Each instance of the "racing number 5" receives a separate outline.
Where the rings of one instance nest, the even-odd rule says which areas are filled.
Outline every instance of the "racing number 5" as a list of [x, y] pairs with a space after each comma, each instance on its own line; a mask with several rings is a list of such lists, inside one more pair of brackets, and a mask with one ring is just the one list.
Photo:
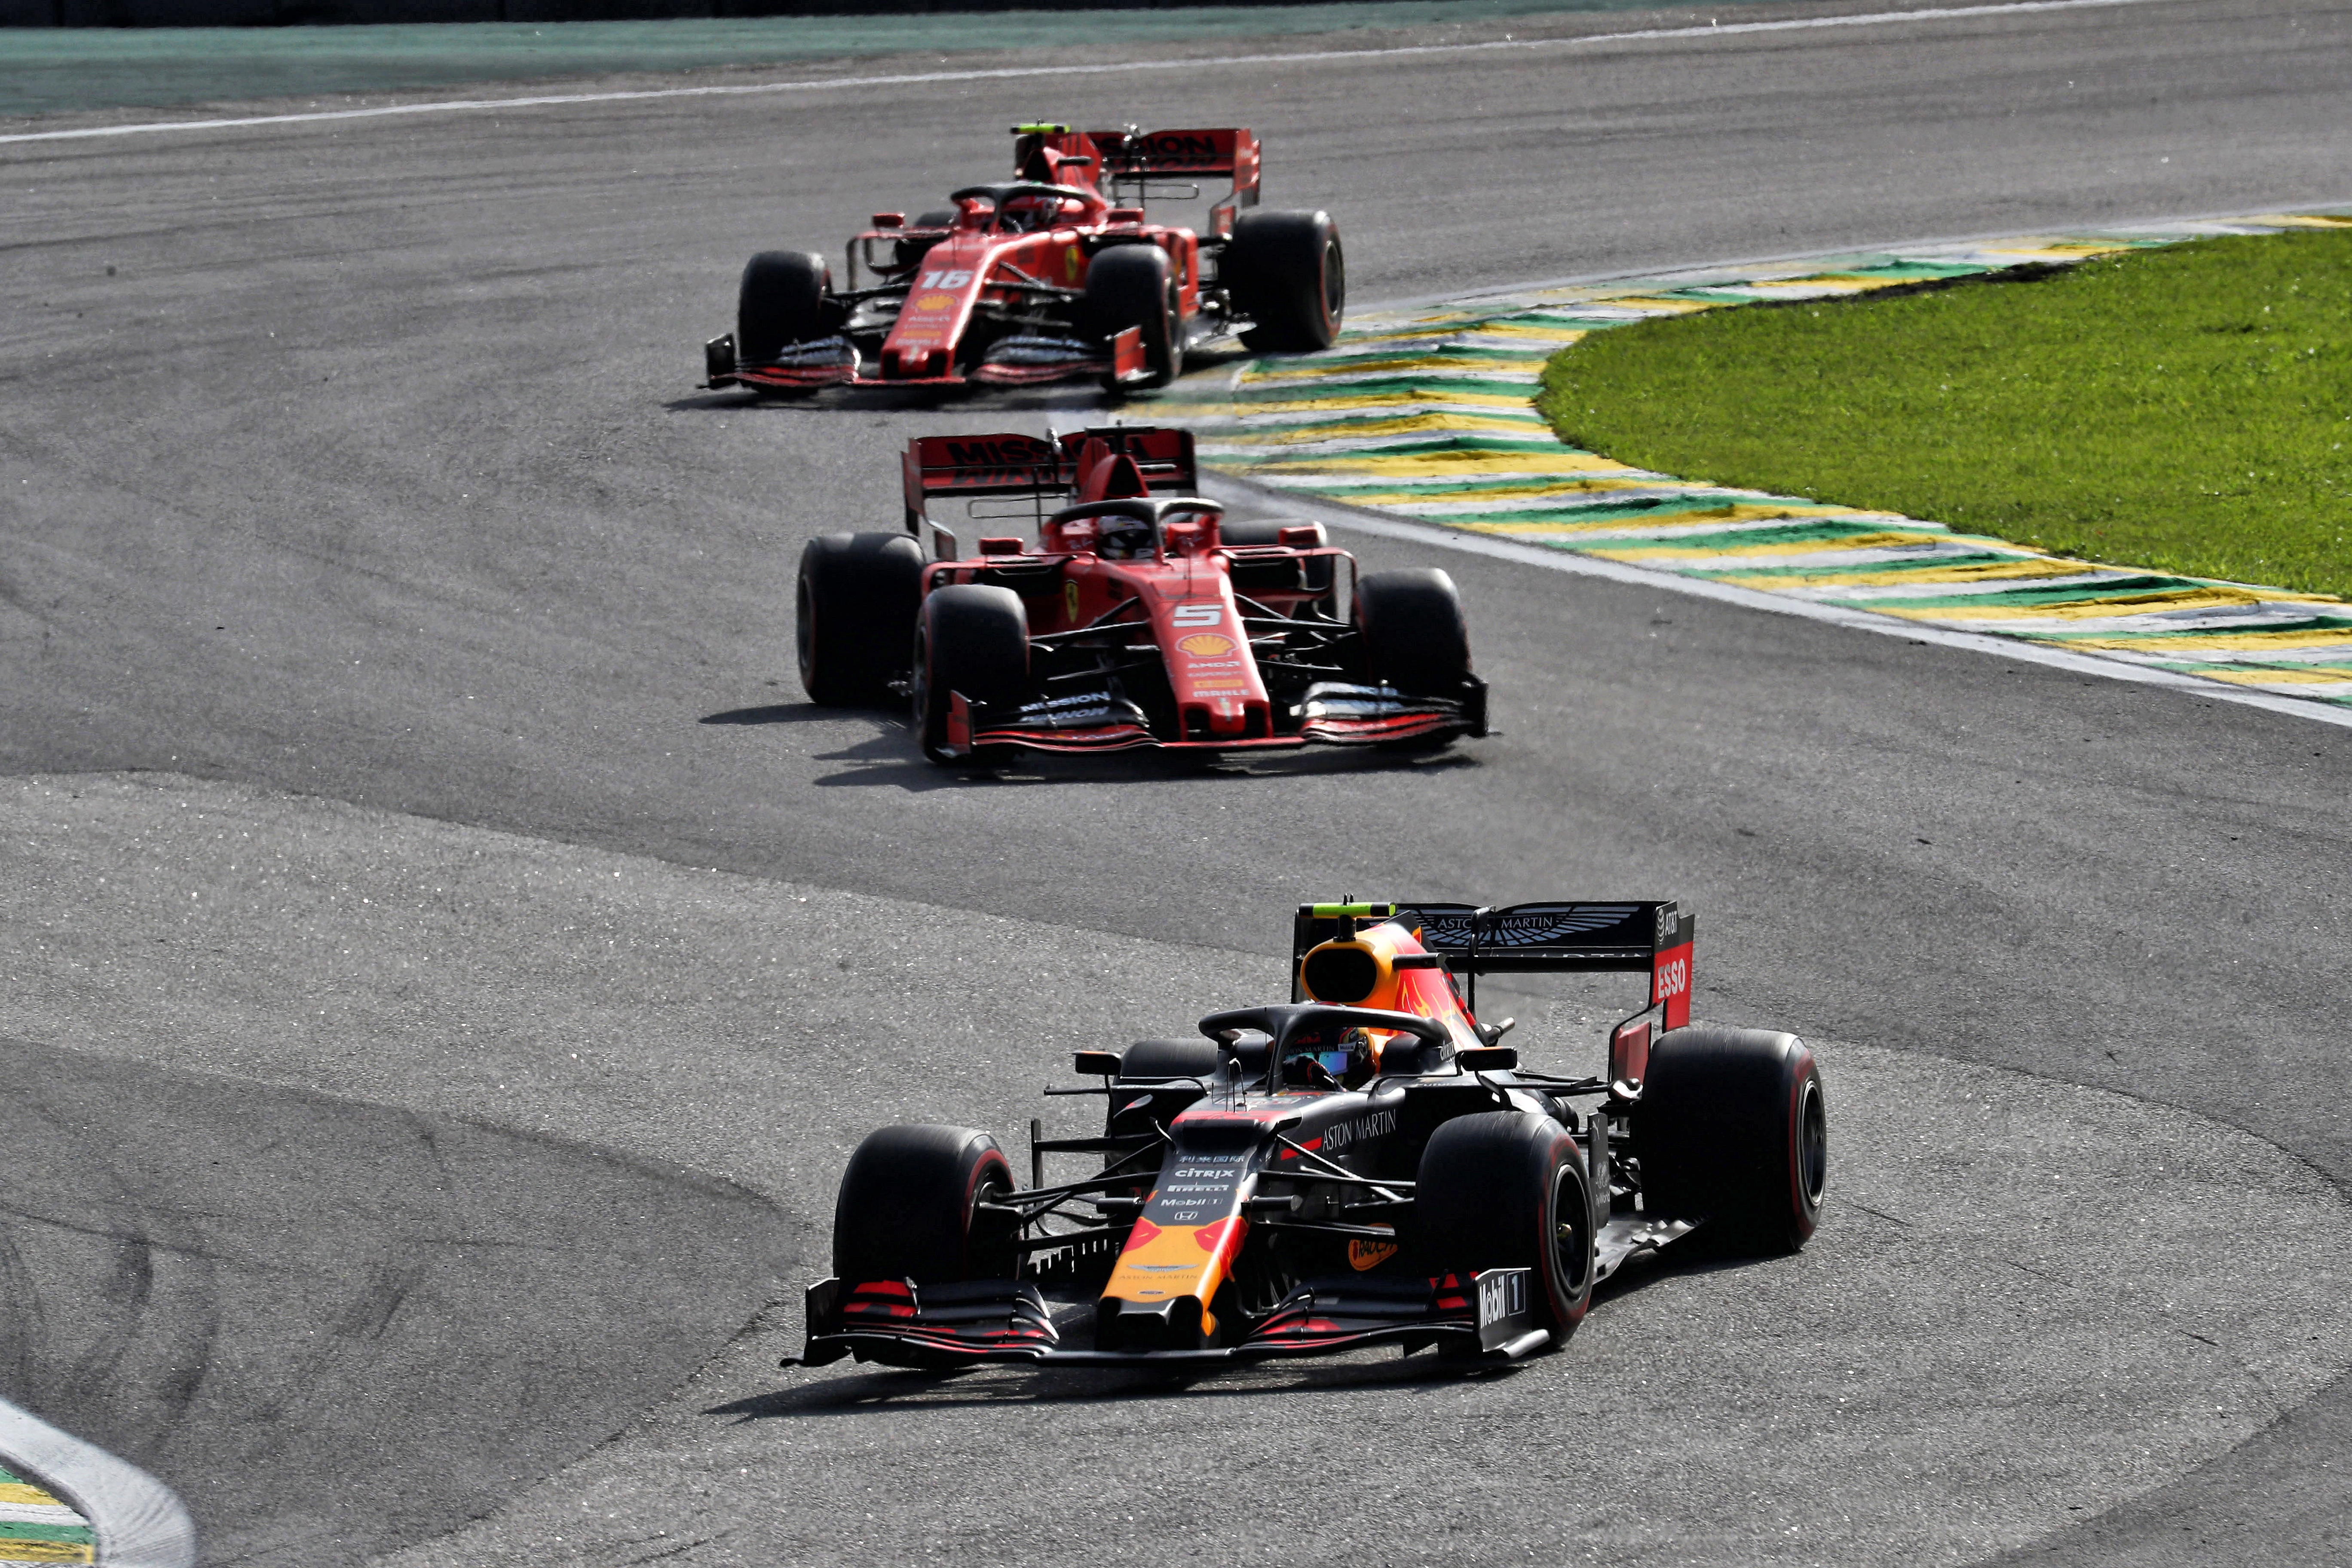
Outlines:
[[1222, 624], [1223, 617], [1222, 605], [1211, 603], [1200, 603], [1177, 605], [1171, 616], [1173, 626], [1186, 627], [1213, 626]]

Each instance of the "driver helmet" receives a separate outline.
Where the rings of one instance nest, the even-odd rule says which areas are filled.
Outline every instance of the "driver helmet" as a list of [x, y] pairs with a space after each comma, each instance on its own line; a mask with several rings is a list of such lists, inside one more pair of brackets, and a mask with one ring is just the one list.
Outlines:
[[1138, 519], [1113, 515], [1096, 519], [1098, 531], [1095, 552], [1105, 559], [1129, 560], [1149, 555], [1152, 551], [1154, 531], [1150, 524]]

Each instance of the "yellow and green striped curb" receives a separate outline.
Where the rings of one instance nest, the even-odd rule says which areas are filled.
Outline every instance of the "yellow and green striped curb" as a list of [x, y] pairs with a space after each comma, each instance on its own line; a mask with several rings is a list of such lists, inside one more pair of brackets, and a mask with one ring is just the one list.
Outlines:
[[2284, 696], [2352, 706], [2352, 605], [2329, 595], [2152, 573], [2074, 560], [1907, 517], [1686, 481], [1565, 446], [1534, 407], [1545, 360], [1589, 332], [1647, 319], [1764, 300], [1844, 297], [1887, 287], [2080, 260], [2207, 237], [2352, 226], [2352, 214], [2266, 214], [2079, 235], [1946, 244], [1558, 286], [1381, 311], [1360, 319], [1326, 353], [1264, 361], [1169, 389], [1153, 411], [1155, 421], [1192, 426], [1206, 465], [1253, 483], [1411, 521], [1958, 632], [1993, 635]]
[[79, 1511], [40, 1486], [0, 1467], [0, 1566], [25, 1563], [89, 1563], [94, 1562], [95, 1531]]

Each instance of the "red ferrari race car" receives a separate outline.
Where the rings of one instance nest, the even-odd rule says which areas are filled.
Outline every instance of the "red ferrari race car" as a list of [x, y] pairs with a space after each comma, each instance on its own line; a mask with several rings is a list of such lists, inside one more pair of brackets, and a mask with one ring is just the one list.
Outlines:
[[[1814, 1231], [1826, 1179], [1826, 1101], [1812, 1052], [1794, 1035], [1688, 1022], [1694, 919], [1671, 902], [1546, 902], [1495, 910], [1452, 904], [1333, 904], [1303, 906], [1295, 917], [1291, 1003], [1209, 1015], [1193, 1038], [1077, 1053], [1076, 1069], [1108, 1106], [1100, 1134], [1048, 1140], [1033, 1121], [1026, 1187], [989, 1133], [949, 1126], [892, 1126], [867, 1136], [847, 1163], [834, 1219], [834, 1275], [807, 1290], [805, 1366], [844, 1358], [936, 1369], [989, 1361], [1199, 1365], [1394, 1344], [1477, 1361], [1511, 1360], [1569, 1339], [1601, 1279], [1703, 1226], [1733, 1253], [1794, 1250]], [[1651, 1002], [1611, 1032], [1604, 1074], [1571, 1078], [1527, 1068], [1474, 1014], [1475, 977], [1500, 971], [1646, 971]], [[1048, 1156], [1092, 1156], [1091, 1174], [1049, 1184]]]
[[[1150, 746], [1223, 752], [1294, 748], [1313, 742], [1428, 748], [1486, 731], [1486, 686], [1473, 673], [1465, 623], [1453, 580], [1434, 568], [1365, 573], [1313, 522], [1225, 521], [1221, 503], [1197, 495], [1192, 437], [1182, 429], [1110, 426], [1037, 437], [1015, 434], [916, 437], [903, 457], [907, 533], [824, 534], [804, 546], [796, 593], [800, 679], [814, 702], [846, 705], [909, 695], [925, 753], [937, 762], [1000, 762], [1012, 748], [1087, 753]], [[963, 542], [958, 529], [1011, 522], [1023, 530]], [[932, 512], [942, 498], [965, 502], [967, 517], [940, 520]], [[919, 540], [928, 532], [935, 559], [927, 563]]]
[[[752, 257], [741, 279], [736, 331], [706, 343], [707, 385], [796, 393], [833, 384], [1014, 385], [1097, 376], [1113, 390], [1162, 384], [1179, 374], [1187, 349], [1227, 333], [1265, 351], [1305, 351], [1330, 346], [1344, 310], [1345, 267], [1338, 228], [1325, 213], [1259, 211], [1259, 143], [1247, 129], [1086, 132], [1042, 124], [1016, 127], [1015, 179], [955, 190], [950, 206], [907, 223], [903, 214], [882, 212], [847, 247], [845, 287], [837, 288], [825, 258], [814, 252], [771, 250]], [[1150, 199], [1197, 200], [1202, 177], [1230, 177], [1231, 189], [1210, 206], [1206, 232], [1150, 222]]]

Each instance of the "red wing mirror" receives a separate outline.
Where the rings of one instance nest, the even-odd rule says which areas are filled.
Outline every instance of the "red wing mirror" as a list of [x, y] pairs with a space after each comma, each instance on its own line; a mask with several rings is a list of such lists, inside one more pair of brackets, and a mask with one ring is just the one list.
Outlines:
[[1021, 538], [991, 536], [979, 539], [976, 543], [979, 553], [984, 556], [1002, 555], [1021, 555], [1024, 550], [1024, 542]]
[[1325, 545], [1327, 538], [1324, 529], [1319, 523], [1285, 525], [1278, 530], [1277, 539], [1281, 545], [1297, 548], [1318, 548]]
[[1106, 223], [1112, 225], [1141, 225], [1147, 217], [1142, 208], [1115, 206], [1108, 209], [1106, 215]]
[[1612, 1096], [1625, 1102], [1640, 1100], [1652, 1042], [1652, 1023], [1646, 1018], [1620, 1025], [1612, 1034], [1610, 1044], [1609, 1075]]
[[905, 216], [904, 213], [887, 212], [874, 213], [871, 217], [872, 227], [880, 228], [899, 228], [905, 226]]

